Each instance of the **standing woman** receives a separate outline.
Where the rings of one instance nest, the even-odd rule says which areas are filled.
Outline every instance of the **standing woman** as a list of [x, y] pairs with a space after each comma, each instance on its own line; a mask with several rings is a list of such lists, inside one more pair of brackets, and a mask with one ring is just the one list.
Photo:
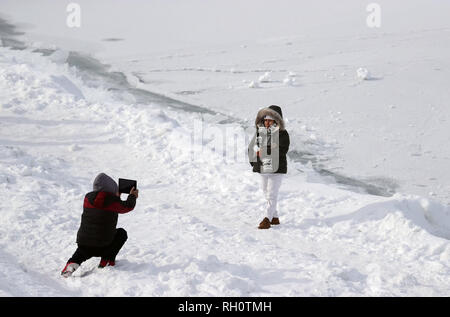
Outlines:
[[258, 111], [255, 122], [256, 130], [255, 136], [249, 146], [249, 158], [254, 172], [260, 173], [261, 177], [263, 193], [267, 202], [265, 210], [265, 217], [259, 225], [258, 229], [268, 229], [273, 225], [280, 225], [277, 207], [278, 194], [282, 181], [283, 177], [287, 172], [287, 161], [286, 156], [289, 149], [290, 140], [288, 132], [286, 131], [281, 108], [275, 105], [271, 105]]

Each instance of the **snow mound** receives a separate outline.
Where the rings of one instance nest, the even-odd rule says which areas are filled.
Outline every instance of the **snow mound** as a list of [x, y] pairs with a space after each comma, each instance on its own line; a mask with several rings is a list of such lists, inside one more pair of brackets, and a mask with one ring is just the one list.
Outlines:
[[296, 78], [291, 76], [286, 77], [283, 81], [283, 84], [287, 86], [294, 86], [296, 82]]
[[288, 71], [287, 77], [295, 77], [298, 75], [294, 72], [290, 71], [289, 73]]
[[357, 69], [356, 74], [358, 79], [363, 80], [369, 80], [371, 78], [370, 71], [369, 73], [368, 69], [360, 67], [360, 68]]
[[259, 85], [258, 81], [251, 81], [248, 85], [249, 88], [260, 88], [260, 83]]
[[271, 81], [271, 72], [266, 72], [258, 78], [258, 82], [261, 83], [267, 83]]

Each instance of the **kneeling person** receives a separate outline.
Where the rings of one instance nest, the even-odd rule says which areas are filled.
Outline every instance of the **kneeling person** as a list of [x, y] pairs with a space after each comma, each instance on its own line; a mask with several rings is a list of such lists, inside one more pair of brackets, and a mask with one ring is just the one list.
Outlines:
[[85, 194], [83, 210], [80, 227], [77, 234], [77, 240], [78, 248], [72, 256], [67, 262], [61, 273], [63, 277], [68, 277], [85, 261], [93, 257], [102, 257], [98, 267], [115, 266], [115, 258], [127, 239], [127, 232], [122, 228], [116, 228], [119, 213], [127, 213], [133, 210], [135, 206], [139, 190], [132, 188], [126, 201], [121, 200], [117, 184], [114, 180], [104, 173], [100, 173], [95, 179], [93, 185], [93, 191]]

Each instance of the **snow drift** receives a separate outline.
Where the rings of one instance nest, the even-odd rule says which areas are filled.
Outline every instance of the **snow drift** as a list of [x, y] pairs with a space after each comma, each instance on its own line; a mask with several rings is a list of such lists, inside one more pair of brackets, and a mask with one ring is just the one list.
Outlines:
[[[0, 288], [2, 296], [250, 296], [444, 295], [449, 293], [450, 216], [448, 207], [424, 198], [399, 194], [386, 198], [340, 189], [305, 164], [290, 162], [290, 173], [280, 192], [281, 226], [262, 233], [256, 229], [262, 209], [257, 175], [252, 174], [247, 162], [224, 159], [223, 154], [206, 145], [213, 140], [214, 122], [202, 121], [205, 140], [190, 145], [203, 153], [193, 159], [192, 152], [186, 151], [187, 140], [192, 141], [192, 121], [201, 120], [202, 115], [163, 108], [156, 104], [126, 104], [113, 92], [85, 85], [74, 67], [58, 63], [38, 53], [0, 48], [1, 105], [0, 196], [2, 215], [0, 226]], [[118, 257], [116, 267], [97, 271], [97, 259], [87, 260], [71, 279], [63, 280], [58, 276], [64, 263], [74, 250], [76, 231], [79, 225], [83, 194], [90, 190], [93, 178], [101, 170], [117, 178], [124, 175], [139, 179], [141, 192], [135, 211], [119, 218], [120, 225], [128, 230], [129, 240]], [[244, 131], [236, 123], [234, 129]]]

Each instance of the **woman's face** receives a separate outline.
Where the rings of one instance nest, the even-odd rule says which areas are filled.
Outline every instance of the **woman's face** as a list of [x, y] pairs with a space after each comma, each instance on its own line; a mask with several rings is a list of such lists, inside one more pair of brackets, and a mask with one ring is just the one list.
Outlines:
[[268, 119], [264, 119], [264, 124], [266, 128], [268, 128], [273, 125], [274, 121], [275, 120]]

